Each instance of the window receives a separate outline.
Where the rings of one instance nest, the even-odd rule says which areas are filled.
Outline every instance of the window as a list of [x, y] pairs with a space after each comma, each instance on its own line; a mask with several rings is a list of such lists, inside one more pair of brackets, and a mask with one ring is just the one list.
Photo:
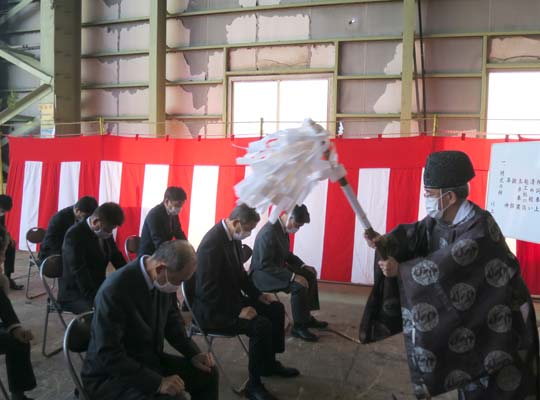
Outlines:
[[489, 74], [488, 111], [487, 131], [488, 137], [503, 134], [540, 134], [540, 115], [538, 105], [540, 101], [540, 71], [530, 71], [528, 72], [493, 72]]
[[329, 99], [331, 76], [316, 76], [318, 77], [308, 76], [290, 76], [246, 78], [231, 78], [229, 85], [230, 90], [229, 113], [232, 123], [232, 129], [227, 132], [238, 136], [251, 137], [260, 135], [262, 125], [263, 134], [268, 134], [283, 129], [299, 126], [305, 118], [310, 118], [327, 128], [329, 117]]

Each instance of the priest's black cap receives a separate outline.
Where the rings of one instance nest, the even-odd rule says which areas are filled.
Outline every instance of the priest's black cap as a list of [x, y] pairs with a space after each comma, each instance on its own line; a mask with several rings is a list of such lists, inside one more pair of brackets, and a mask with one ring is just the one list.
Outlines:
[[431, 188], [450, 188], [464, 185], [470, 181], [475, 175], [472, 164], [467, 154], [460, 151], [442, 151], [430, 154], [427, 159], [423, 177], [424, 183], [424, 187]]

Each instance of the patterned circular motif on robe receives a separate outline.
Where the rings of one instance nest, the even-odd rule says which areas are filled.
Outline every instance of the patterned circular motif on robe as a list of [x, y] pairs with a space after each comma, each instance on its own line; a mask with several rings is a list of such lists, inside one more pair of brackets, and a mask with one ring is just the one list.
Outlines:
[[419, 331], [423, 332], [427, 332], [433, 330], [438, 324], [439, 320], [439, 316], [437, 311], [435, 307], [427, 303], [419, 303], [412, 308], [412, 314], [414, 325]]
[[460, 311], [465, 311], [469, 309], [474, 303], [476, 298], [476, 291], [474, 287], [468, 284], [464, 283], [458, 283], [451, 288], [450, 293], [450, 298], [452, 303], [454, 307]]
[[499, 227], [494, 219], [490, 214], [487, 218], [487, 222], [488, 232], [492, 240], [497, 243], [501, 240], [502, 234]]
[[448, 245], [448, 241], [444, 238], [441, 237], [439, 240], [439, 249], [443, 249], [447, 247]]
[[454, 389], [459, 388], [463, 386], [471, 380], [471, 376], [467, 373], [461, 370], [454, 370], [447, 375], [445, 379], [445, 384], [444, 382], [445, 387], [448, 391]]
[[479, 248], [477, 242], [471, 239], [461, 239], [452, 246], [451, 253], [454, 260], [458, 265], [465, 266], [471, 264], [477, 257], [479, 252]]
[[497, 371], [504, 367], [513, 363], [512, 355], [502, 351], [496, 350], [487, 354], [484, 360], [484, 367], [486, 371], [490, 374], [492, 374]]
[[384, 313], [390, 316], [399, 316], [400, 314], [400, 302], [398, 298], [391, 298], [384, 301], [383, 304], [382, 308]]
[[420, 347], [415, 347], [413, 351], [413, 359], [415, 364], [422, 373], [432, 373], [436, 366], [437, 360], [435, 354], [428, 350]]
[[506, 285], [514, 275], [515, 271], [505, 263], [501, 260], [496, 258], [488, 262], [485, 266], [485, 277], [488, 283], [492, 286], [498, 288]]
[[433, 284], [437, 282], [439, 277], [439, 269], [437, 265], [433, 262], [429, 260], [424, 259], [414, 266], [411, 270], [411, 274], [414, 281], [423, 286], [427, 286]]
[[499, 371], [496, 380], [498, 386], [501, 390], [509, 392], [514, 391], [521, 385], [522, 375], [515, 365], [508, 365]]
[[451, 351], [456, 353], [461, 354], [465, 353], [473, 349], [475, 345], [475, 336], [473, 332], [469, 328], [461, 327], [454, 330], [451, 334], [449, 338], [448, 345]]
[[495, 305], [489, 312], [487, 318], [488, 327], [493, 331], [497, 333], [505, 333], [511, 330], [512, 324], [512, 314], [510, 308], [504, 305]]
[[409, 310], [405, 308], [401, 308], [402, 320], [402, 325], [403, 333], [408, 335], [412, 332], [413, 328], [413, 318], [410, 310]]

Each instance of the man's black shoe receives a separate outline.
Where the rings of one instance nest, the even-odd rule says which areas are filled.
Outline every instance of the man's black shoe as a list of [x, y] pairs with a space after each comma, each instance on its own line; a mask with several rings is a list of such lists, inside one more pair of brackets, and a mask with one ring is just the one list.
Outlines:
[[291, 334], [295, 337], [309, 342], [314, 342], [318, 341], [319, 338], [305, 327], [301, 326], [303, 327], [294, 326], [291, 330]]
[[247, 399], [252, 400], [278, 400], [278, 398], [273, 395], [266, 389], [262, 383], [258, 384], [252, 384], [248, 382], [246, 386], [244, 394]]
[[22, 285], [18, 285], [13, 279], [9, 278], [9, 285], [10, 289], [15, 290], [22, 290], [24, 286]]
[[328, 327], [328, 322], [324, 321], [317, 320], [315, 317], [311, 316], [311, 318], [309, 322], [307, 323], [307, 327], [309, 328], [324, 329]]
[[285, 378], [291, 378], [300, 375], [300, 371], [295, 368], [290, 367], [286, 367], [278, 361], [275, 361], [274, 368], [267, 374], [261, 374], [264, 376], [277, 376]]

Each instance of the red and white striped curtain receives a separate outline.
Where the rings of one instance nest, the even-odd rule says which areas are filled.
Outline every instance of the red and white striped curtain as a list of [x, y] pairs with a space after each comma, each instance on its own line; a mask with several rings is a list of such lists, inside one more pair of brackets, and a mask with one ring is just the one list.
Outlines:
[[[183, 187], [189, 195], [180, 216], [181, 224], [191, 243], [196, 247], [207, 230], [222, 218], [226, 217], [236, 202], [233, 186], [250, 173], [249, 169], [235, 164], [235, 159], [244, 153], [241, 147], [247, 147], [248, 139], [170, 140], [166, 138], [131, 138], [108, 136], [44, 139], [10, 138], [10, 170], [7, 190], [14, 200], [13, 210], [7, 214], [7, 224], [12, 236], [19, 239], [19, 247], [24, 250], [26, 230], [35, 226], [46, 227], [49, 219], [57, 210], [72, 204], [81, 196], [92, 195], [101, 202], [112, 201], [121, 204], [127, 219], [117, 232], [116, 239], [122, 249], [126, 236], [139, 233], [148, 210], [159, 203], [167, 186], [174, 185]], [[424, 216], [423, 198], [421, 194], [422, 167], [429, 152], [451, 149], [462, 150], [469, 154], [476, 169], [476, 176], [471, 183], [471, 200], [483, 207], [485, 203], [487, 175], [492, 140], [424, 137], [373, 139], [339, 139], [334, 142], [341, 161], [347, 168], [349, 180], [377, 232], [387, 232], [397, 224], [412, 222]], [[303, 227], [295, 236], [292, 244], [295, 252], [307, 263], [318, 268], [321, 280], [370, 284], [373, 280], [373, 251], [365, 246], [362, 230], [338, 185], [326, 181], [319, 183], [306, 201], [311, 215], [311, 223]], [[519, 241], [517, 248], [524, 276], [533, 293], [540, 293], [540, 246]], [[258, 229], [245, 242], [251, 245]], [[268, 218], [263, 216], [259, 229]]]

